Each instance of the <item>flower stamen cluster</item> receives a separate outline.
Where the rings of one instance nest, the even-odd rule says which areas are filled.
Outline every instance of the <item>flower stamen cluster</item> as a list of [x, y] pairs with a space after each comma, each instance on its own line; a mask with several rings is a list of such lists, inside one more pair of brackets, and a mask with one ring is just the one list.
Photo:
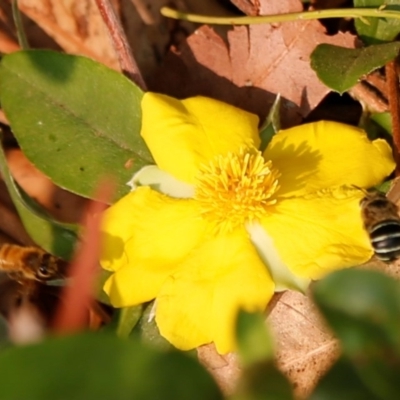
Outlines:
[[275, 195], [279, 188], [279, 171], [273, 168], [271, 161], [265, 161], [260, 151], [253, 148], [242, 149], [237, 152], [231, 152], [224, 156], [217, 156], [206, 165], [201, 166], [196, 182], [195, 199], [200, 203], [203, 216], [213, 223], [215, 228], [219, 231], [231, 231], [244, 223], [258, 220], [268, 211], [268, 207], [276, 203]]

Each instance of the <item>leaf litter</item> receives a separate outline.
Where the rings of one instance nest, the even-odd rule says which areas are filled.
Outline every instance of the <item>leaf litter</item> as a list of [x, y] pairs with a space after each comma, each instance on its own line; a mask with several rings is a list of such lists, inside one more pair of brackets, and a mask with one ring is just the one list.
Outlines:
[[[310, 67], [310, 54], [318, 43], [327, 43], [352, 48], [357, 46], [356, 37], [348, 32], [330, 35], [319, 21], [297, 21], [279, 24], [233, 27], [226, 32], [206, 26], [196, 27], [188, 22], [172, 22], [159, 17], [157, 9], [171, 2], [160, 0], [114, 0], [113, 3], [121, 16], [136, 58], [151, 89], [181, 98], [201, 94], [222, 100], [258, 114], [263, 121], [279, 92], [282, 97], [281, 118], [282, 127], [290, 127], [301, 123], [329, 92]], [[295, 292], [288, 291], [276, 295], [269, 308], [266, 320], [276, 339], [278, 366], [290, 379], [299, 397], [305, 397], [312, 389], [319, 378], [339, 356], [337, 343], [322, 321], [308, 297]], [[20, 0], [19, 5], [25, 19], [27, 33], [33, 47], [60, 48], [69, 53], [86, 55], [119, 70], [116, 54], [93, 1], [41, 0]], [[60, 191], [21, 157], [15, 157], [11, 151], [9, 158], [13, 175], [28, 194], [38, 199], [49, 212], [68, 222], [75, 222], [82, 214], [85, 201], [68, 193], [58, 201], [59, 207], [54, 208], [54, 196]], [[219, 356], [211, 344], [198, 349], [199, 360], [213, 373], [225, 393], [231, 393], [240, 374], [238, 359], [235, 354]], [[231, 3], [249, 15], [257, 15], [296, 12], [304, 8], [299, 0], [232, 0]], [[0, 190], [0, 213], [4, 207], [11, 216], [0, 228], [10, 236], [7, 240], [21, 243], [30, 244], [3, 185]], [[7, 53], [19, 49], [12, 28], [9, 5], [3, 2], [0, 6], [4, 27], [0, 28], [0, 50]], [[212, 0], [202, 1], [201, 13], [213, 14], [222, 7]], [[196, 11], [196, 1], [180, 0], [175, 6], [188, 11]], [[382, 265], [373, 261], [368, 267], [382, 269]], [[390, 271], [397, 276], [399, 268], [393, 267]], [[233, 12], [230, 8], [224, 10], [226, 15]], [[70, 208], [74, 208], [76, 212], [71, 214]], [[41, 191], [36, 190], [43, 184]]]

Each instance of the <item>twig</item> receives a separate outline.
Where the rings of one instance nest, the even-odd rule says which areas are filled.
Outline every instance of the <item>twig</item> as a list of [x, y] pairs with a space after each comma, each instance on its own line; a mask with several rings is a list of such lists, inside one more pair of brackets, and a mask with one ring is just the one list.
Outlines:
[[395, 175], [400, 177], [400, 117], [399, 96], [400, 94], [398, 77], [396, 71], [396, 59], [386, 64], [385, 68], [387, 85], [388, 100], [389, 104], [389, 109], [391, 116], [392, 125], [393, 147], [394, 158], [396, 163]]
[[110, 0], [95, 0], [100, 13], [107, 27], [116, 52], [118, 56], [120, 66], [123, 73], [143, 90], [146, 90], [146, 85], [131, 51], [122, 27], [109, 1]]
[[361, 103], [365, 105], [368, 112], [373, 113], [382, 113], [388, 111], [388, 105], [384, 98], [380, 94], [376, 88], [368, 85], [368, 80], [367, 82], [361, 81], [350, 89], [348, 92], [353, 98], [357, 100]]
[[168, 7], [163, 7], [160, 11], [163, 16], [181, 20], [204, 24], [229, 25], [246, 25], [285, 22], [297, 20], [306, 20], [330, 18], [361, 18], [365, 17], [382, 18], [389, 18], [400, 19], [400, 12], [393, 10], [386, 10], [382, 6], [378, 8], [362, 8], [332, 9], [291, 13], [250, 17], [251, 16], [239, 17], [217, 17], [200, 15], [187, 13], [175, 10]]

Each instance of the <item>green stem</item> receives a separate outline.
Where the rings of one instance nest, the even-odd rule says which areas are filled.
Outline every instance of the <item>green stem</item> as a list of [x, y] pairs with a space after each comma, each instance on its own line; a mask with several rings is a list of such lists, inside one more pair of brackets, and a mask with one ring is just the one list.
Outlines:
[[16, 28], [18, 42], [21, 48], [25, 50], [29, 49], [29, 45], [27, 39], [23, 25], [20, 11], [18, 7], [18, 0], [13, 0], [12, 3], [12, 13], [14, 21]]
[[181, 12], [164, 6], [161, 10], [161, 14], [166, 17], [204, 24], [229, 25], [240, 25], [261, 24], [283, 22], [298, 20], [306, 20], [330, 18], [363, 18], [367, 17], [380, 18], [389, 18], [400, 19], [400, 11], [387, 10], [383, 7], [377, 8], [360, 8], [338, 9], [333, 9], [292, 13], [260, 16], [252, 17], [248, 16], [240, 17], [221, 17], [205, 16]]

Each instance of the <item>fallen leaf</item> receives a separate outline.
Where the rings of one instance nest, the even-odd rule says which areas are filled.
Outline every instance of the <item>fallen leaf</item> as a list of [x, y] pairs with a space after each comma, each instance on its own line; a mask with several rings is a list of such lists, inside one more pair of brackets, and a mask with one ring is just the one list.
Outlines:
[[[279, 92], [282, 97], [281, 119], [283, 128], [295, 125], [301, 122], [329, 91], [319, 80], [315, 73], [310, 67], [310, 54], [319, 43], [328, 43], [348, 47], [354, 47], [355, 37], [349, 33], [341, 33], [331, 36], [327, 35], [324, 27], [316, 20], [302, 21], [298, 20], [293, 22], [234, 27], [228, 34], [228, 44], [211, 27], [203, 26], [193, 33], [181, 48], [172, 48], [165, 60], [164, 64], [149, 84], [150, 89], [181, 98], [202, 94], [227, 102], [258, 114], [263, 120]], [[280, 2], [260, 2], [260, 14], [269, 14], [298, 11], [302, 9], [301, 2], [297, 0], [287, 0]]]
[[241, 372], [238, 357], [236, 353], [231, 353], [224, 355], [218, 354], [214, 345], [215, 344], [209, 344], [197, 348], [197, 354], [199, 360], [213, 376], [214, 378], [225, 395], [229, 395], [233, 393]]
[[304, 398], [310, 393], [321, 377], [332, 365], [339, 355], [337, 342], [323, 322], [316, 308], [308, 297], [298, 292], [287, 291], [276, 295], [275, 303], [270, 304], [271, 311], [267, 318], [267, 322], [275, 339], [277, 348], [276, 357], [279, 369], [287, 376], [292, 383], [297, 397]]
[[18, 0], [20, 11], [34, 21], [67, 52], [73, 54], [85, 55], [97, 60], [114, 69], [119, 69], [118, 59], [113, 47], [106, 27], [94, 1], [88, 0]]

